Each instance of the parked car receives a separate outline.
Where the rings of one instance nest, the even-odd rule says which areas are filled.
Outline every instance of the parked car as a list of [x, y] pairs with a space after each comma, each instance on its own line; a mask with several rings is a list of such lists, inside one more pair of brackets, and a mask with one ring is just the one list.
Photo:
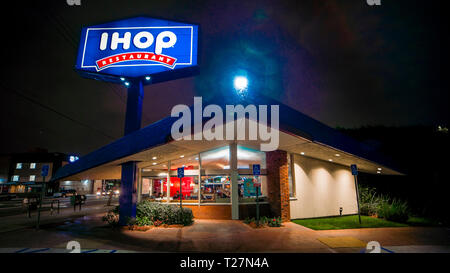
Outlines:
[[77, 195], [77, 194], [76, 190], [72, 189], [68, 189], [70, 190], [62, 190], [59, 192], [54, 193], [53, 197], [63, 197], [63, 198], [65, 197]]

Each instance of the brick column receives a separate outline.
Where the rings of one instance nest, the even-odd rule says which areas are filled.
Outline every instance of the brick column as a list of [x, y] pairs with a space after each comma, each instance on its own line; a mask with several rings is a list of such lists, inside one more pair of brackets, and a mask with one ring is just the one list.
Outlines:
[[289, 191], [288, 160], [286, 151], [276, 150], [278, 151], [266, 152], [267, 175], [268, 185], [268, 198], [271, 209], [271, 213], [276, 217], [281, 216], [283, 221], [290, 221], [290, 196]]

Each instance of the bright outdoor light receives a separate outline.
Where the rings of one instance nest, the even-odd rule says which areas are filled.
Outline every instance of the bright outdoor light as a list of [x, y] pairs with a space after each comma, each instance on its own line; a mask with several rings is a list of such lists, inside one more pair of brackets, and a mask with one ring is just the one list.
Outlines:
[[155, 156], [151, 158], [154, 160], [156, 160], [158, 158]]
[[131, 84], [129, 82], [125, 82], [125, 84], [127, 87]]
[[122, 81], [125, 81], [125, 78], [124, 77], [120, 77], [121, 82]]
[[151, 78], [150, 76], [146, 76], [145, 78], [148, 82]]
[[242, 76], [236, 76], [234, 79], [234, 87], [236, 90], [241, 92], [246, 90], [248, 87], [248, 79], [246, 77]]

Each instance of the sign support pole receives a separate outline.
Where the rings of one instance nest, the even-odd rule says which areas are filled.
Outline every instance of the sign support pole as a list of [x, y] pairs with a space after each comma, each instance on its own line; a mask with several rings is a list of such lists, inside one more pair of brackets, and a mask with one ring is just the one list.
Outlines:
[[356, 193], [357, 201], [358, 214], [359, 220], [360, 225], [361, 223], [360, 207], [359, 202], [359, 192], [358, 188], [357, 175], [354, 176], [355, 182]]
[[352, 164], [351, 167], [352, 175], [354, 176], [355, 184], [356, 197], [357, 201], [358, 216], [359, 220], [359, 224], [361, 224], [360, 206], [359, 203], [359, 194], [358, 183], [357, 179], [358, 171], [357, 166], [354, 164]]
[[[259, 186], [257, 186], [256, 189], [256, 219], [259, 226], [260, 215], [259, 214]], [[255, 178], [258, 179], [258, 177]]]
[[[136, 217], [137, 189], [137, 182], [138, 178], [136, 162], [132, 161], [122, 164], [121, 186], [119, 201], [119, 221], [120, 225], [126, 225], [128, 220]], [[127, 98], [125, 122], [124, 135], [128, 135], [140, 129], [142, 116], [142, 106], [144, 94], [143, 82], [140, 80], [129, 81], [129, 86], [127, 92]]]
[[180, 181], [180, 192], [179, 196], [180, 202], [180, 207], [182, 210], [182, 179], [183, 179], [181, 176]]

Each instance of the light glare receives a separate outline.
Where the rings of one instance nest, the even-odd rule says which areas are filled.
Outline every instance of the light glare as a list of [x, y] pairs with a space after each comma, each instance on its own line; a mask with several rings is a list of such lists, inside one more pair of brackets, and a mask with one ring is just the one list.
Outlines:
[[234, 88], [238, 91], [245, 91], [247, 89], [248, 85], [248, 79], [246, 77], [242, 76], [238, 76], [234, 78]]

